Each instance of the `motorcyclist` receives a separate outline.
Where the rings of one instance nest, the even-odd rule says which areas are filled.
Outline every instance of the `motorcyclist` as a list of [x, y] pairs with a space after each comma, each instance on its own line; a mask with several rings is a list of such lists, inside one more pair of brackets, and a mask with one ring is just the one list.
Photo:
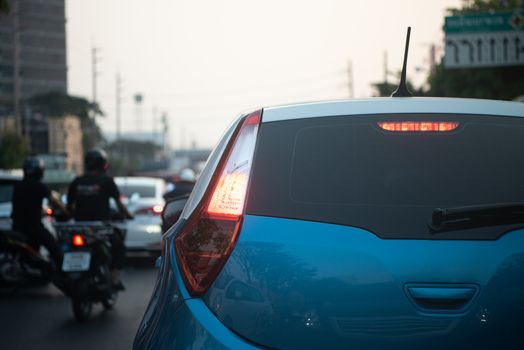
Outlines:
[[175, 188], [171, 191], [164, 194], [164, 199], [167, 201], [171, 199], [191, 193], [194, 187], [196, 179], [195, 173], [192, 169], [188, 168], [184, 168], [180, 173], [180, 180], [175, 183]]
[[[105, 174], [108, 168], [107, 154], [102, 149], [93, 149], [85, 154], [85, 174], [74, 179], [69, 187], [67, 196], [68, 200], [67, 206], [76, 221], [107, 221], [111, 219], [110, 198], [114, 199], [120, 213], [126, 218], [131, 219], [132, 216], [120, 199], [120, 193], [113, 179]], [[112, 273], [113, 285], [116, 289], [124, 290], [124, 287], [120, 279], [120, 271], [123, 267], [125, 260], [124, 236], [117, 230], [111, 238], [112, 256], [112, 264], [111, 269]]]
[[48, 251], [56, 267], [61, 259], [61, 252], [52, 234], [46, 229], [42, 223], [42, 203], [44, 198], [48, 199], [51, 205], [60, 210], [67, 215], [67, 210], [55, 195], [51, 193], [48, 187], [41, 182], [44, 175], [44, 164], [43, 160], [37, 157], [28, 157], [23, 164], [23, 180], [15, 184], [12, 197], [12, 229], [23, 234], [27, 237], [29, 244], [38, 252], [40, 245], [44, 246]]

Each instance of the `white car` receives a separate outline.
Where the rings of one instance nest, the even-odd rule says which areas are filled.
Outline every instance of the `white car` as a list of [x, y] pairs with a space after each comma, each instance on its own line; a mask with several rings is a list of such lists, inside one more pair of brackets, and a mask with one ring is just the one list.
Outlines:
[[119, 189], [123, 202], [128, 208], [134, 219], [127, 221], [127, 233], [125, 243], [128, 251], [141, 252], [150, 252], [154, 253], [160, 251], [161, 243], [161, 215], [164, 205], [163, 195], [167, 189], [164, 180], [150, 177], [115, 177], [114, 179]]
[[12, 198], [13, 188], [15, 183], [21, 180], [20, 176], [3, 175], [0, 179], [0, 229], [9, 230], [11, 227], [11, 219], [10, 217], [12, 209]]

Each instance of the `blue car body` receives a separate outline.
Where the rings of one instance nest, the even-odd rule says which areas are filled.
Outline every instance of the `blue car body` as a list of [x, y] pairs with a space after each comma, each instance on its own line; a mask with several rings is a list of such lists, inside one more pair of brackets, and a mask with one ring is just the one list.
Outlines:
[[[198, 296], [190, 291], [177, 255], [175, 241], [205, 194], [197, 188], [180, 219], [164, 236], [163, 256], [158, 279], [149, 305], [135, 339], [135, 349], [420, 349], [495, 349], [524, 349], [523, 321], [524, 305], [524, 224], [512, 222], [494, 235], [492, 227], [479, 227], [434, 234], [409, 236], [410, 222], [405, 223], [405, 232], [389, 236], [380, 230], [342, 223], [346, 215], [330, 219], [313, 213], [311, 221], [302, 217], [312, 203], [303, 201], [292, 189], [282, 195], [303, 206], [299, 214], [266, 215], [267, 202], [258, 207], [252, 202], [265, 200], [266, 189], [258, 171], [265, 160], [256, 154], [265, 147], [257, 143], [252, 177], [238, 237], [230, 254], [206, 291]], [[347, 115], [352, 106], [359, 116], [367, 107], [371, 114], [382, 108], [398, 113], [428, 112], [524, 117], [524, 108], [517, 104], [481, 101], [421, 99], [415, 102], [405, 101], [364, 105], [313, 105], [282, 108], [263, 114], [262, 123], [329, 115]], [[215, 173], [234, 131], [228, 131], [208, 162], [208, 173]], [[201, 187], [206, 188], [212, 176], [204, 172]], [[313, 126], [308, 126], [300, 131], [304, 136]], [[295, 181], [292, 174], [281, 182]]]

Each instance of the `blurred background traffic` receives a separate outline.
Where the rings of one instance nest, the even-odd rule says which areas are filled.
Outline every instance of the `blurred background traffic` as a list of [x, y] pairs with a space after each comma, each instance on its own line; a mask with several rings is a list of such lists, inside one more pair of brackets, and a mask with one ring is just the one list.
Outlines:
[[292, 102], [359, 97], [389, 96], [396, 86], [404, 47], [400, 40], [409, 24], [413, 28], [408, 74], [411, 90], [417, 95], [519, 100], [524, 95], [523, 0], [446, 0], [423, 2], [414, 0], [362, 2], [333, 0], [327, 1], [271, 1], [262, 3], [233, 0], [220, 3], [158, 0], [145, 3], [137, 1], [23, 0], [0, 0], [0, 168], [16, 174], [27, 154], [39, 155], [46, 163], [46, 183], [59, 192], [75, 175], [83, 173], [83, 153], [96, 145], [108, 151], [111, 176], [140, 176], [160, 178], [172, 184], [184, 168], [190, 168], [198, 175], [211, 149], [227, 126], [239, 112], [255, 107]]

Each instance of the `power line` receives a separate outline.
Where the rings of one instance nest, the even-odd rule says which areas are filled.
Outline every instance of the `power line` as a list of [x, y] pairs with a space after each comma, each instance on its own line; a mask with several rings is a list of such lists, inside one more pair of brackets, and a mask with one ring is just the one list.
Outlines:
[[353, 71], [353, 67], [352, 62], [349, 58], [348, 63], [347, 71], [348, 79], [348, 89], [349, 95], [348, 93], [349, 98], [354, 98], [354, 88]]
[[116, 74], [116, 141], [120, 141], [121, 131], [121, 117], [120, 113], [121, 109], [121, 98], [122, 80], [120, 75], [118, 71]]

